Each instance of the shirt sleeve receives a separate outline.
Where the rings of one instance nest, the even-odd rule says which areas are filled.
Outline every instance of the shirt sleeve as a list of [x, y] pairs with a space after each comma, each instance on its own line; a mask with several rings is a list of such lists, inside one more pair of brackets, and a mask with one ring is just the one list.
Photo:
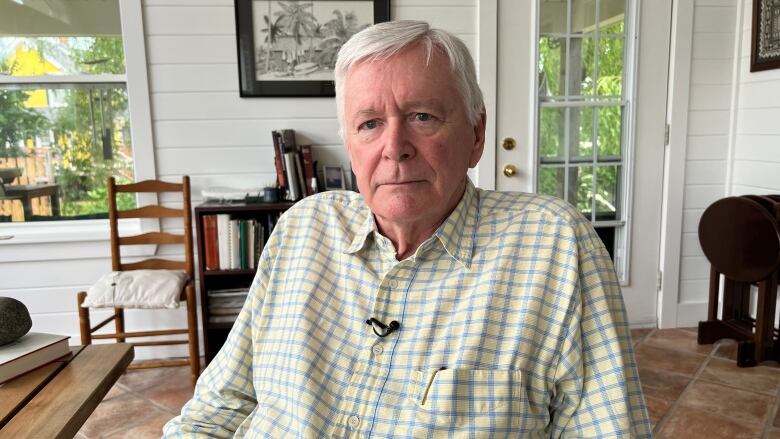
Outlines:
[[555, 373], [555, 389], [551, 404], [552, 416], [551, 438], [652, 438], [633, 351], [626, 313], [618, 281], [610, 257], [602, 245], [580, 256], [579, 265], [578, 286], [571, 303], [569, 325], [562, 346], [561, 357]]
[[248, 297], [222, 348], [199, 377], [193, 397], [182, 409], [181, 414], [170, 421], [163, 427], [163, 438], [232, 438], [241, 425], [254, 409], [257, 404], [252, 379], [252, 336], [251, 319], [253, 309], [260, 309], [254, 304], [262, 294], [263, 285], [256, 280], [251, 287]]

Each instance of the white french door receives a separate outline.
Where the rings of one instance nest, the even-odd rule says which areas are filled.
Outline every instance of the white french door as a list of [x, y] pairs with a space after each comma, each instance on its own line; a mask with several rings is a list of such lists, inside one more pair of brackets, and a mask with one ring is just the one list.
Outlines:
[[495, 182], [497, 190], [532, 191], [556, 195], [567, 200], [593, 222], [611, 253], [623, 285], [623, 292], [631, 324], [647, 324], [656, 322], [657, 284], [661, 222], [665, 117], [672, 0], [497, 0], [497, 46]]

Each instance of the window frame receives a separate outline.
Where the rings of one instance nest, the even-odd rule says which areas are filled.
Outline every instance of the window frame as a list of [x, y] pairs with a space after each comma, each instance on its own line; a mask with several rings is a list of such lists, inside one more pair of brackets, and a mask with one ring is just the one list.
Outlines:
[[[150, 100], [142, 6], [139, 1], [119, 1], [121, 32], [125, 56], [125, 75], [72, 75], [25, 77], [0, 77], [0, 84], [54, 84], [119, 83], [126, 86], [131, 137], [133, 145], [134, 176], [136, 181], [156, 178]], [[0, 240], [0, 261], [8, 259], [1, 254], [11, 247], [23, 244], [35, 244], [94, 241], [109, 241], [109, 226], [107, 218], [97, 220], [67, 220], [52, 222], [38, 222], [6, 223], [0, 224], [0, 236], [13, 236], [13, 238]], [[158, 231], [160, 226], [157, 221], [120, 220], [120, 233], [134, 234], [151, 231]], [[156, 194], [138, 194], [138, 204], [157, 203]], [[147, 254], [155, 249], [140, 249], [138, 255]], [[72, 258], [77, 259], [83, 256], [73, 254]], [[46, 259], [47, 255], [41, 254], [41, 259]]]
[[[638, 68], [639, 29], [639, 0], [625, 0], [624, 27], [623, 93], [622, 99], [610, 99], [608, 105], [615, 105], [623, 109], [622, 144], [622, 159], [618, 164], [623, 168], [620, 176], [619, 195], [620, 211], [617, 219], [605, 221], [590, 221], [596, 227], [615, 227], [614, 258], [613, 262], [621, 287], [629, 284], [631, 244], [632, 212], [633, 191], [636, 119], [637, 78]], [[598, 99], [589, 100], [590, 105], [584, 105], [567, 101], [559, 102], [552, 100], [543, 101], [538, 94], [539, 60], [539, 44], [542, 33], [538, 21], [541, 14], [541, 0], [537, 0], [537, 23], [535, 35], [535, 58], [534, 75], [536, 79], [535, 110], [534, 168], [533, 191], [538, 193], [542, 164], [540, 146], [542, 108], [570, 108], [590, 106], [594, 108], [601, 106]], [[567, 31], [564, 37], [571, 37], [571, 8], [572, 0], [567, 0]], [[568, 145], [564, 145], [565, 169], [569, 169]], [[564, 186], [568, 185], [568, 170], [565, 174], [566, 182]], [[568, 97], [568, 83], [566, 83], [565, 97]], [[565, 61], [567, 73], [569, 61], [568, 56]], [[597, 147], [594, 140], [594, 152]], [[569, 124], [568, 117], [564, 122]]]

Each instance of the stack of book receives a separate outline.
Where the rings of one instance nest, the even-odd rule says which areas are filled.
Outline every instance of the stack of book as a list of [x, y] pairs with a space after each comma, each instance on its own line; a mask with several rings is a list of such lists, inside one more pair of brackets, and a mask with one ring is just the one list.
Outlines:
[[231, 323], [235, 321], [246, 299], [248, 292], [247, 288], [237, 288], [235, 289], [223, 289], [211, 290], [207, 292], [209, 316], [209, 323]]
[[[265, 243], [266, 227], [255, 219], [244, 219], [234, 218], [229, 214], [203, 215], [203, 240], [206, 270], [216, 270], [255, 269]], [[273, 227], [274, 221], [269, 214], [268, 221], [269, 229]]]
[[313, 160], [311, 145], [296, 145], [295, 131], [291, 129], [273, 130], [272, 135], [278, 184], [286, 200], [295, 201], [318, 192], [318, 187], [316, 173], [316, 164]]
[[70, 354], [68, 342], [69, 337], [52, 334], [30, 332], [13, 342], [0, 346], [0, 384]]

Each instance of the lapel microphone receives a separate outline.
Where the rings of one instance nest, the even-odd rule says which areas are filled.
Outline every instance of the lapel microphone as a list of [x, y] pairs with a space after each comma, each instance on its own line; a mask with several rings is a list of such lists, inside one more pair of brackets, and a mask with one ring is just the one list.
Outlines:
[[377, 319], [373, 317], [365, 321], [367, 324], [371, 326], [374, 333], [378, 336], [382, 338], [386, 337], [392, 333], [400, 328], [400, 323], [395, 320], [391, 321], [389, 325], [386, 325]]

